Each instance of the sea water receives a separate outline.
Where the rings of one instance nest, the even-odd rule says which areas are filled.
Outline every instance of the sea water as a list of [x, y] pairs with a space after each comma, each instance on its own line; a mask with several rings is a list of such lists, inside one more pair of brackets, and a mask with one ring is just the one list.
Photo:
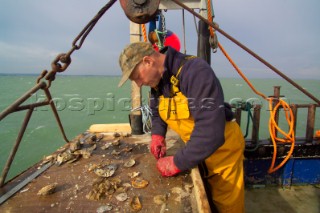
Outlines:
[[[116, 87], [121, 77], [117, 76], [71, 76], [59, 75], [52, 83], [50, 90], [64, 129], [69, 140], [84, 132], [93, 124], [116, 123], [127, 123], [129, 114], [131, 109], [131, 84], [127, 83], [121, 88]], [[35, 109], [30, 120], [7, 178], [9, 179], [31, 166], [60, 147], [65, 143], [54, 116], [49, 106], [43, 106]], [[224, 91], [225, 101], [230, 103], [245, 102], [262, 105], [260, 129], [259, 139], [265, 139], [269, 137], [268, 128], [269, 111], [268, 106], [268, 102], [254, 93], [246, 83], [240, 78], [222, 78], [220, 80]], [[33, 87], [36, 83], [37, 76], [29, 75], [0, 75], [0, 92], [1, 96], [0, 107], [1, 112], [27, 91]], [[9, 115], [0, 122], [0, 171], [2, 171], [13, 146], [27, 111], [21, 111]], [[285, 81], [280, 79], [253, 79], [251, 81], [258, 91], [266, 95], [273, 95], [274, 90], [273, 86], [281, 86], [281, 94], [285, 96], [285, 100], [289, 103], [309, 104], [314, 102], [293, 86]], [[319, 99], [320, 97], [320, 80], [296, 80], [297, 83]], [[296, 136], [305, 137], [305, 132], [307, 117], [307, 109], [301, 109], [298, 114], [298, 118]], [[28, 99], [24, 104], [29, 104], [39, 102], [44, 100], [45, 96], [42, 90], [40, 90]], [[246, 112], [243, 112], [241, 125], [244, 135], [246, 131], [246, 125], [248, 121]], [[149, 89], [146, 87], [142, 89], [143, 104], [148, 104], [148, 95]], [[316, 112], [316, 129], [320, 129], [320, 112]], [[280, 118], [280, 125], [286, 130], [285, 118]], [[280, 116], [285, 117], [281, 113]]]

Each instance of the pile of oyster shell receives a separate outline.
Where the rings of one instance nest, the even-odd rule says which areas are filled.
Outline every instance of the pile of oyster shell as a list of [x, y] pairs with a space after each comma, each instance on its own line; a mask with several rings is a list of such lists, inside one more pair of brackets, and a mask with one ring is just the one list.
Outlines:
[[[89, 159], [93, 152], [97, 147], [97, 143], [100, 142], [99, 147], [103, 150], [113, 149], [109, 152], [110, 158], [119, 159], [122, 153], [126, 153], [128, 160], [118, 162], [117, 164], [108, 158], [108, 160], [98, 163], [88, 163], [90, 164], [85, 166], [87, 171], [96, 175], [96, 178], [93, 182], [90, 190], [85, 197], [90, 200], [96, 201], [104, 199], [108, 199], [110, 202], [113, 197], [120, 202], [125, 202], [125, 205], [129, 205], [132, 211], [136, 212], [142, 209], [141, 196], [131, 195], [128, 194], [129, 190], [146, 188], [149, 184], [149, 181], [142, 177], [141, 171], [135, 171], [127, 172], [127, 176], [129, 177], [129, 181], [123, 182], [117, 174], [118, 173], [123, 173], [128, 168], [134, 167], [138, 163], [137, 160], [127, 155], [132, 151], [132, 147], [128, 146], [121, 147], [122, 142], [120, 137], [127, 137], [130, 135], [122, 135], [118, 133], [113, 133], [113, 140], [103, 141], [104, 135], [100, 134], [85, 133], [68, 142], [68, 145], [59, 150], [58, 154], [50, 155], [43, 160], [43, 163], [52, 162], [59, 166], [65, 163], [72, 163], [81, 158]], [[168, 198], [168, 194], [164, 195], [158, 195], [154, 197], [154, 203], [161, 206], [160, 212], [165, 212]], [[54, 193], [57, 183], [49, 184], [38, 191], [38, 195], [48, 195]], [[183, 189], [173, 188], [171, 192], [173, 194], [178, 194], [176, 201], [180, 201], [186, 194]], [[114, 206], [109, 203], [97, 208], [97, 212], [104, 212], [111, 211]], [[190, 185], [188, 190], [186, 187], [185, 192], [192, 188]], [[121, 172], [116, 171], [121, 167]]]

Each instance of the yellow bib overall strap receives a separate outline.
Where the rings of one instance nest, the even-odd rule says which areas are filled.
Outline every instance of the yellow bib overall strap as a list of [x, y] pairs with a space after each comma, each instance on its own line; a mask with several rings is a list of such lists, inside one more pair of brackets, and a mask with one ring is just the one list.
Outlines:
[[165, 98], [162, 94], [159, 98], [159, 109], [158, 107], [160, 117], [167, 123], [169, 127], [178, 133], [183, 141], [186, 142], [190, 139], [190, 135], [193, 129], [194, 125], [194, 121], [190, 114], [188, 104], [188, 100], [180, 91], [179, 86], [179, 82], [178, 77], [182, 69], [185, 62], [191, 59], [196, 58], [196, 56], [187, 56], [178, 70], [176, 75], [171, 76], [170, 81], [172, 85], [171, 97]]
[[186, 56], [185, 59], [179, 68], [175, 77], [173, 74], [170, 79], [170, 83], [172, 84], [172, 91], [173, 95], [178, 92], [180, 91], [178, 87], [179, 86], [179, 82], [178, 77], [181, 71], [183, 66], [186, 61], [197, 57], [195, 56]]
[[[244, 212], [244, 188], [243, 163], [244, 139], [240, 128], [236, 122], [226, 122], [225, 131], [225, 143], [210, 156], [205, 161], [209, 174], [206, 179], [210, 185], [212, 200], [220, 212], [240, 213]], [[194, 127], [194, 120], [190, 113], [188, 105], [188, 99], [181, 92], [179, 88], [179, 82], [178, 77], [181, 71], [183, 64], [177, 72], [176, 76], [172, 76], [170, 80], [172, 85], [172, 97], [166, 99], [163, 95], [159, 97], [159, 114], [163, 121], [165, 121], [169, 127], [179, 134], [182, 140], [186, 143], [189, 141]]]

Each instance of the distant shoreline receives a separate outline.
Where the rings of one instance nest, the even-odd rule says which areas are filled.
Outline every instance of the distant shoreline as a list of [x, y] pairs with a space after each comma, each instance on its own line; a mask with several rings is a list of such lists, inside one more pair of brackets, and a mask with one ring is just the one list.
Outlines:
[[[78, 75], [80, 74], [62, 74], [58, 73], [57, 75], [60, 76], [73, 76], [77, 77], [86, 76], [90, 77], [91, 76], [93, 77], [97, 76], [114, 77], [120, 77], [120, 75], [105, 75], [93, 74], [89, 75], [91, 74], [86, 75], [82, 74]], [[38, 76], [41, 74], [39, 73], [40, 74], [31, 73], [0, 73], [0, 76]]]
[[[118, 75], [108, 75], [90, 74], [86, 74], [88, 75], [82, 74], [65, 74], [59, 73], [58, 72], [57, 77], [118, 77], [120, 78], [122, 76]], [[36, 76], [36, 77], [40, 75], [40, 72], [39, 74], [31, 73], [0, 73], [0, 76]], [[255, 77], [253, 78], [249, 78], [249, 80], [259, 80], [263, 79], [268, 80], [281, 80], [285, 81], [285, 79], [283, 79], [280, 77], [271, 77], [267, 78], [263, 77], [259, 78], [260, 77]], [[306, 78], [294, 78], [296, 79], [291, 79], [295, 81], [303, 80], [307, 80], [320, 81], [320, 79]], [[239, 76], [237, 77], [217, 77], [220, 79], [243, 79]]]

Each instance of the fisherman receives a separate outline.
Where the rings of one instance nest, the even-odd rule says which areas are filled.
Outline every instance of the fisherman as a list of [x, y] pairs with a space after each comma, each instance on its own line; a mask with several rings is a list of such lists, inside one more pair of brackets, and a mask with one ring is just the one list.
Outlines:
[[[233, 114], [229, 105], [224, 103], [223, 91], [219, 81], [209, 64], [203, 59], [183, 54], [170, 47], [165, 47], [159, 52], [155, 51], [151, 44], [146, 42], [137, 42], [127, 45], [120, 55], [119, 62], [122, 71], [122, 76], [119, 87], [129, 79], [135, 82], [139, 86], [151, 86], [151, 97], [150, 106], [152, 110], [152, 125], [150, 151], [157, 160], [157, 168], [162, 176], [168, 177], [193, 168], [205, 161], [208, 172], [203, 177], [208, 181], [210, 189], [210, 195], [215, 206], [219, 212], [244, 212], [244, 180], [243, 165], [244, 139], [240, 128], [233, 118]], [[176, 152], [174, 156], [166, 156], [166, 144], [165, 137], [168, 127], [176, 131], [184, 142], [185, 146]]]

